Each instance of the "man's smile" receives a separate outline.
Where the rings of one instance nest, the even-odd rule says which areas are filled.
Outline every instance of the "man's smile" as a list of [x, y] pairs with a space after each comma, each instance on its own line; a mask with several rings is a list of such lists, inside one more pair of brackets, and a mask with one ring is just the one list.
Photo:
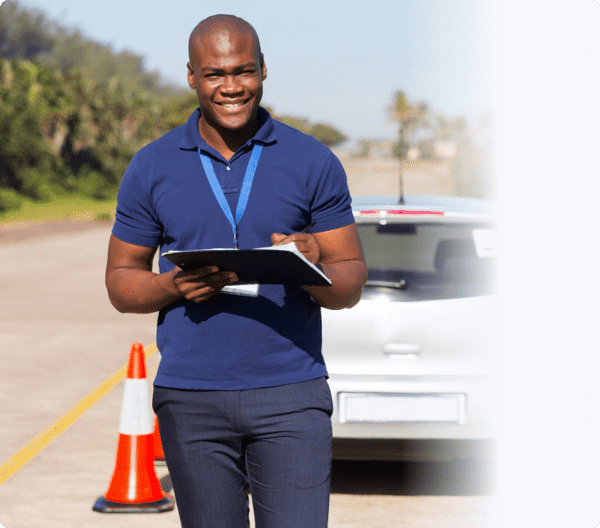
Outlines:
[[239, 101], [234, 103], [230, 102], [217, 102], [218, 105], [227, 109], [233, 109], [238, 108], [246, 104], [249, 100], [244, 100], [246, 101]]

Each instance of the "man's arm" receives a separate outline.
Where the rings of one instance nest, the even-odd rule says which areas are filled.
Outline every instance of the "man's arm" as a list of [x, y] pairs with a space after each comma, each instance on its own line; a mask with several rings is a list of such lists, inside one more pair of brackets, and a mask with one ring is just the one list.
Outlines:
[[367, 270], [356, 225], [353, 223], [347, 226], [332, 230], [311, 234], [297, 233], [286, 235], [275, 233], [270, 237], [275, 246], [293, 242], [306, 258], [314, 264], [321, 264], [324, 272], [332, 281], [331, 286], [304, 286], [305, 289], [321, 307], [331, 309], [349, 308], [357, 304], [360, 299], [363, 287], [367, 279]]
[[117, 310], [123, 313], [149, 313], [157, 311], [183, 298], [199, 303], [208, 299], [217, 293], [225, 286], [238, 280], [236, 274], [231, 272], [219, 272], [217, 266], [208, 266], [185, 272], [177, 267], [172, 271], [160, 274], [151, 271], [153, 258], [157, 248], [134, 245], [122, 241], [111, 234], [109, 246], [105, 281], [110, 301]]

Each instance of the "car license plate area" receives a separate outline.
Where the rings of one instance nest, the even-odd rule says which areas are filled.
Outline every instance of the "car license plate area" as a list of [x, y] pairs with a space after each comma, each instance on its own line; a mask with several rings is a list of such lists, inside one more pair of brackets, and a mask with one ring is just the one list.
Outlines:
[[356, 393], [340, 392], [339, 397], [339, 419], [340, 423], [355, 422], [430, 422], [465, 423], [465, 394], [397, 394], [375, 393]]

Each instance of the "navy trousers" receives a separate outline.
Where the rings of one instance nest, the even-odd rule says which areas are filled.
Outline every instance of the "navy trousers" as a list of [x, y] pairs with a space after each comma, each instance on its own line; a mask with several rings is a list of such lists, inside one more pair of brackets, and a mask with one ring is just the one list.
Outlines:
[[234, 391], [207, 391], [185, 390], [154, 387], [153, 408], [158, 417], [163, 450], [172, 481], [182, 528], [247, 528], [249, 524], [248, 489], [252, 496], [256, 528], [327, 528], [331, 472], [332, 444], [331, 414], [333, 409], [330, 389], [324, 377], [310, 381], [268, 388]]

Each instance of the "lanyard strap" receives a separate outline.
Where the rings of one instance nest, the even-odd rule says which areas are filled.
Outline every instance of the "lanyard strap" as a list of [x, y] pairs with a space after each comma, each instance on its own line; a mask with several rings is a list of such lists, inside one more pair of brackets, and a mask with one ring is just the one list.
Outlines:
[[237, 236], [237, 226], [243, 215], [247, 204], [255, 173], [262, 150], [263, 146], [255, 142], [243, 181], [242, 187], [238, 201], [235, 221], [229, 205], [222, 189], [218, 181], [213, 167], [209, 157], [198, 150], [201, 161], [205, 172], [213, 192], [221, 208], [232, 226], [234, 245], [235, 249], [238, 249]]

